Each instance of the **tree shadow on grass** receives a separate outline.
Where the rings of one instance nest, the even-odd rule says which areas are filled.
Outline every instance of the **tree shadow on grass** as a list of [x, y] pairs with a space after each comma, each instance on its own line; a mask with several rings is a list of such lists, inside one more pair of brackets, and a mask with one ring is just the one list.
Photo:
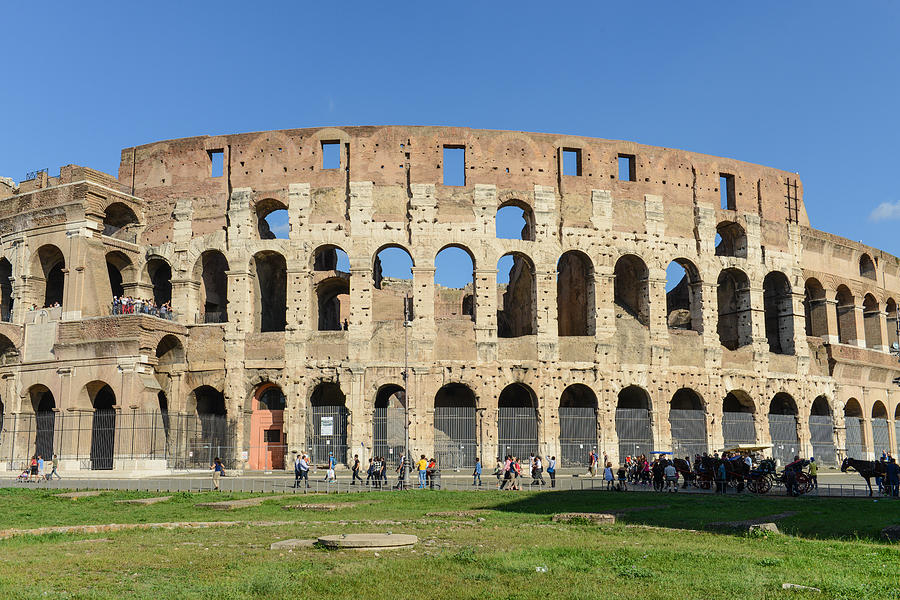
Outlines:
[[615, 513], [617, 522], [680, 529], [702, 530], [730, 534], [743, 534], [747, 528], [728, 524], [757, 519], [776, 522], [782, 532], [800, 537], [820, 539], [861, 539], [882, 543], [881, 530], [886, 526], [900, 524], [900, 502], [892, 501], [874, 502], [870, 499], [859, 498], [769, 497], [746, 494], [722, 496], [668, 493], [625, 493], [598, 491], [564, 490], [519, 494], [511, 492], [508, 499], [501, 500], [492, 506], [483, 506], [497, 511], [539, 515], [550, 515], [569, 512]]

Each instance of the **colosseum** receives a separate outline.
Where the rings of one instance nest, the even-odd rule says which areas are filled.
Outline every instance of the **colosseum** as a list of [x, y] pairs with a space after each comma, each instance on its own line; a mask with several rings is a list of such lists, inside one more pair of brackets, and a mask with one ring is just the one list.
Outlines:
[[[563, 466], [581, 467], [592, 448], [612, 459], [666, 449], [682, 455], [745, 444], [767, 445], [780, 461], [797, 453], [834, 465], [844, 456], [867, 457], [896, 449], [900, 433], [900, 394], [895, 390], [900, 260], [886, 252], [811, 228], [798, 174], [728, 159], [628, 142], [558, 135], [442, 127], [387, 126], [299, 129], [161, 141], [122, 150], [118, 177], [72, 165], [22, 181], [0, 180], [0, 366], [2, 413], [0, 448], [7, 470], [19, 470], [32, 454], [58, 455], [64, 472], [103, 470], [144, 473], [207, 467], [216, 454], [234, 469], [284, 469], [295, 452], [310, 452], [315, 461], [401, 455], [407, 429], [411, 453], [434, 455], [444, 468], [460, 468], [507, 453], [556, 455]], [[408, 278], [382, 274], [385, 255], [409, 264]], [[523, 223], [514, 235], [502, 234], [496, 223], [505, 210]]]

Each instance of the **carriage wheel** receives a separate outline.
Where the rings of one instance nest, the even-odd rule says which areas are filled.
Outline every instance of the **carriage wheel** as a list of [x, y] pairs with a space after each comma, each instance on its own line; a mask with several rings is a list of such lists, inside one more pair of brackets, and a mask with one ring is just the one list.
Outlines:
[[771, 488], [772, 484], [771, 480], [767, 477], [763, 477], [758, 480], [756, 485], [757, 493], [764, 494], [768, 492]]
[[747, 489], [752, 493], [757, 493], [757, 482], [758, 481], [751, 479], [747, 481]]
[[706, 479], [702, 479], [704, 480], [700, 480], [698, 485], [700, 489], [707, 490], [711, 489], [711, 481]]

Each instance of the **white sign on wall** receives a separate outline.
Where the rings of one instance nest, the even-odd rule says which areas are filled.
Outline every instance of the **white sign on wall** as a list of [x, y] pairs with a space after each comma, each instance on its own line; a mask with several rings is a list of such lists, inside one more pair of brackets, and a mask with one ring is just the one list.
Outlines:
[[334, 417], [332, 416], [330, 417], [321, 417], [320, 430], [320, 436], [334, 436]]

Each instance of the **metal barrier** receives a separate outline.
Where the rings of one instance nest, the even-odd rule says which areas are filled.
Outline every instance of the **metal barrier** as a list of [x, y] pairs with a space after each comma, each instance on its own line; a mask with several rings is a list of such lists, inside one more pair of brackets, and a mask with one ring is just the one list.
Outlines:
[[538, 439], [537, 414], [535, 408], [525, 407], [500, 407], [498, 411], [498, 450], [497, 455], [501, 457], [508, 455], [524, 458], [538, 451]]
[[560, 435], [559, 441], [560, 449], [559, 463], [561, 467], [584, 466], [589, 462], [587, 458], [591, 450], [596, 450], [598, 446], [597, 409], [590, 407], [559, 407]]
[[768, 414], [770, 437], [772, 444], [772, 454], [778, 464], [783, 465], [788, 464], [793, 461], [794, 456], [799, 454], [799, 442], [797, 428], [797, 417], [794, 415]]
[[742, 444], [756, 444], [756, 433], [754, 416], [752, 413], [734, 412], [723, 412], [722, 428], [724, 443], [725, 447], [733, 447]]
[[677, 457], [693, 457], [697, 454], [702, 454], [708, 451], [707, 437], [706, 418], [704, 411], [698, 410], [671, 409], [669, 414], [672, 442], [672, 450]]
[[857, 417], [846, 416], [845, 421], [847, 456], [851, 458], [861, 459], [865, 459], [865, 454], [862, 443], [862, 425], [861, 420]]
[[405, 443], [405, 430], [404, 423], [405, 417], [403, 408], [380, 407], [375, 409], [373, 420], [373, 448], [374, 456], [384, 457], [389, 460], [402, 456]]
[[881, 452], [891, 453], [889, 434], [889, 426], [887, 420], [883, 418], [872, 418], [873, 446], [874, 454], [876, 458], [880, 456]]
[[831, 466], [836, 465], [837, 461], [836, 453], [833, 436], [833, 418], [829, 415], [812, 415], [809, 419], [810, 438], [814, 456], [820, 465]]
[[307, 450], [314, 463], [324, 463], [328, 461], [329, 454], [333, 452], [336, 462], [343, 463], [347, 460], [347, 427], [349, 412], [346, 406], [340, 405], [327, 405], [323, 406], [312, 406], [309, 414], [310, 418], [307, 423]]
[[646, 409], [617, 408], [615, 414], [615, 426], [618, 439], [619, 457], [647, 455], [654, 450], [650, 416], [650, 412]]
[[437, 464], [442, 468], [456, 469], [473, 467], [476, 456], [476, 416], [474, 407], [434, 407], [434, 451]]

